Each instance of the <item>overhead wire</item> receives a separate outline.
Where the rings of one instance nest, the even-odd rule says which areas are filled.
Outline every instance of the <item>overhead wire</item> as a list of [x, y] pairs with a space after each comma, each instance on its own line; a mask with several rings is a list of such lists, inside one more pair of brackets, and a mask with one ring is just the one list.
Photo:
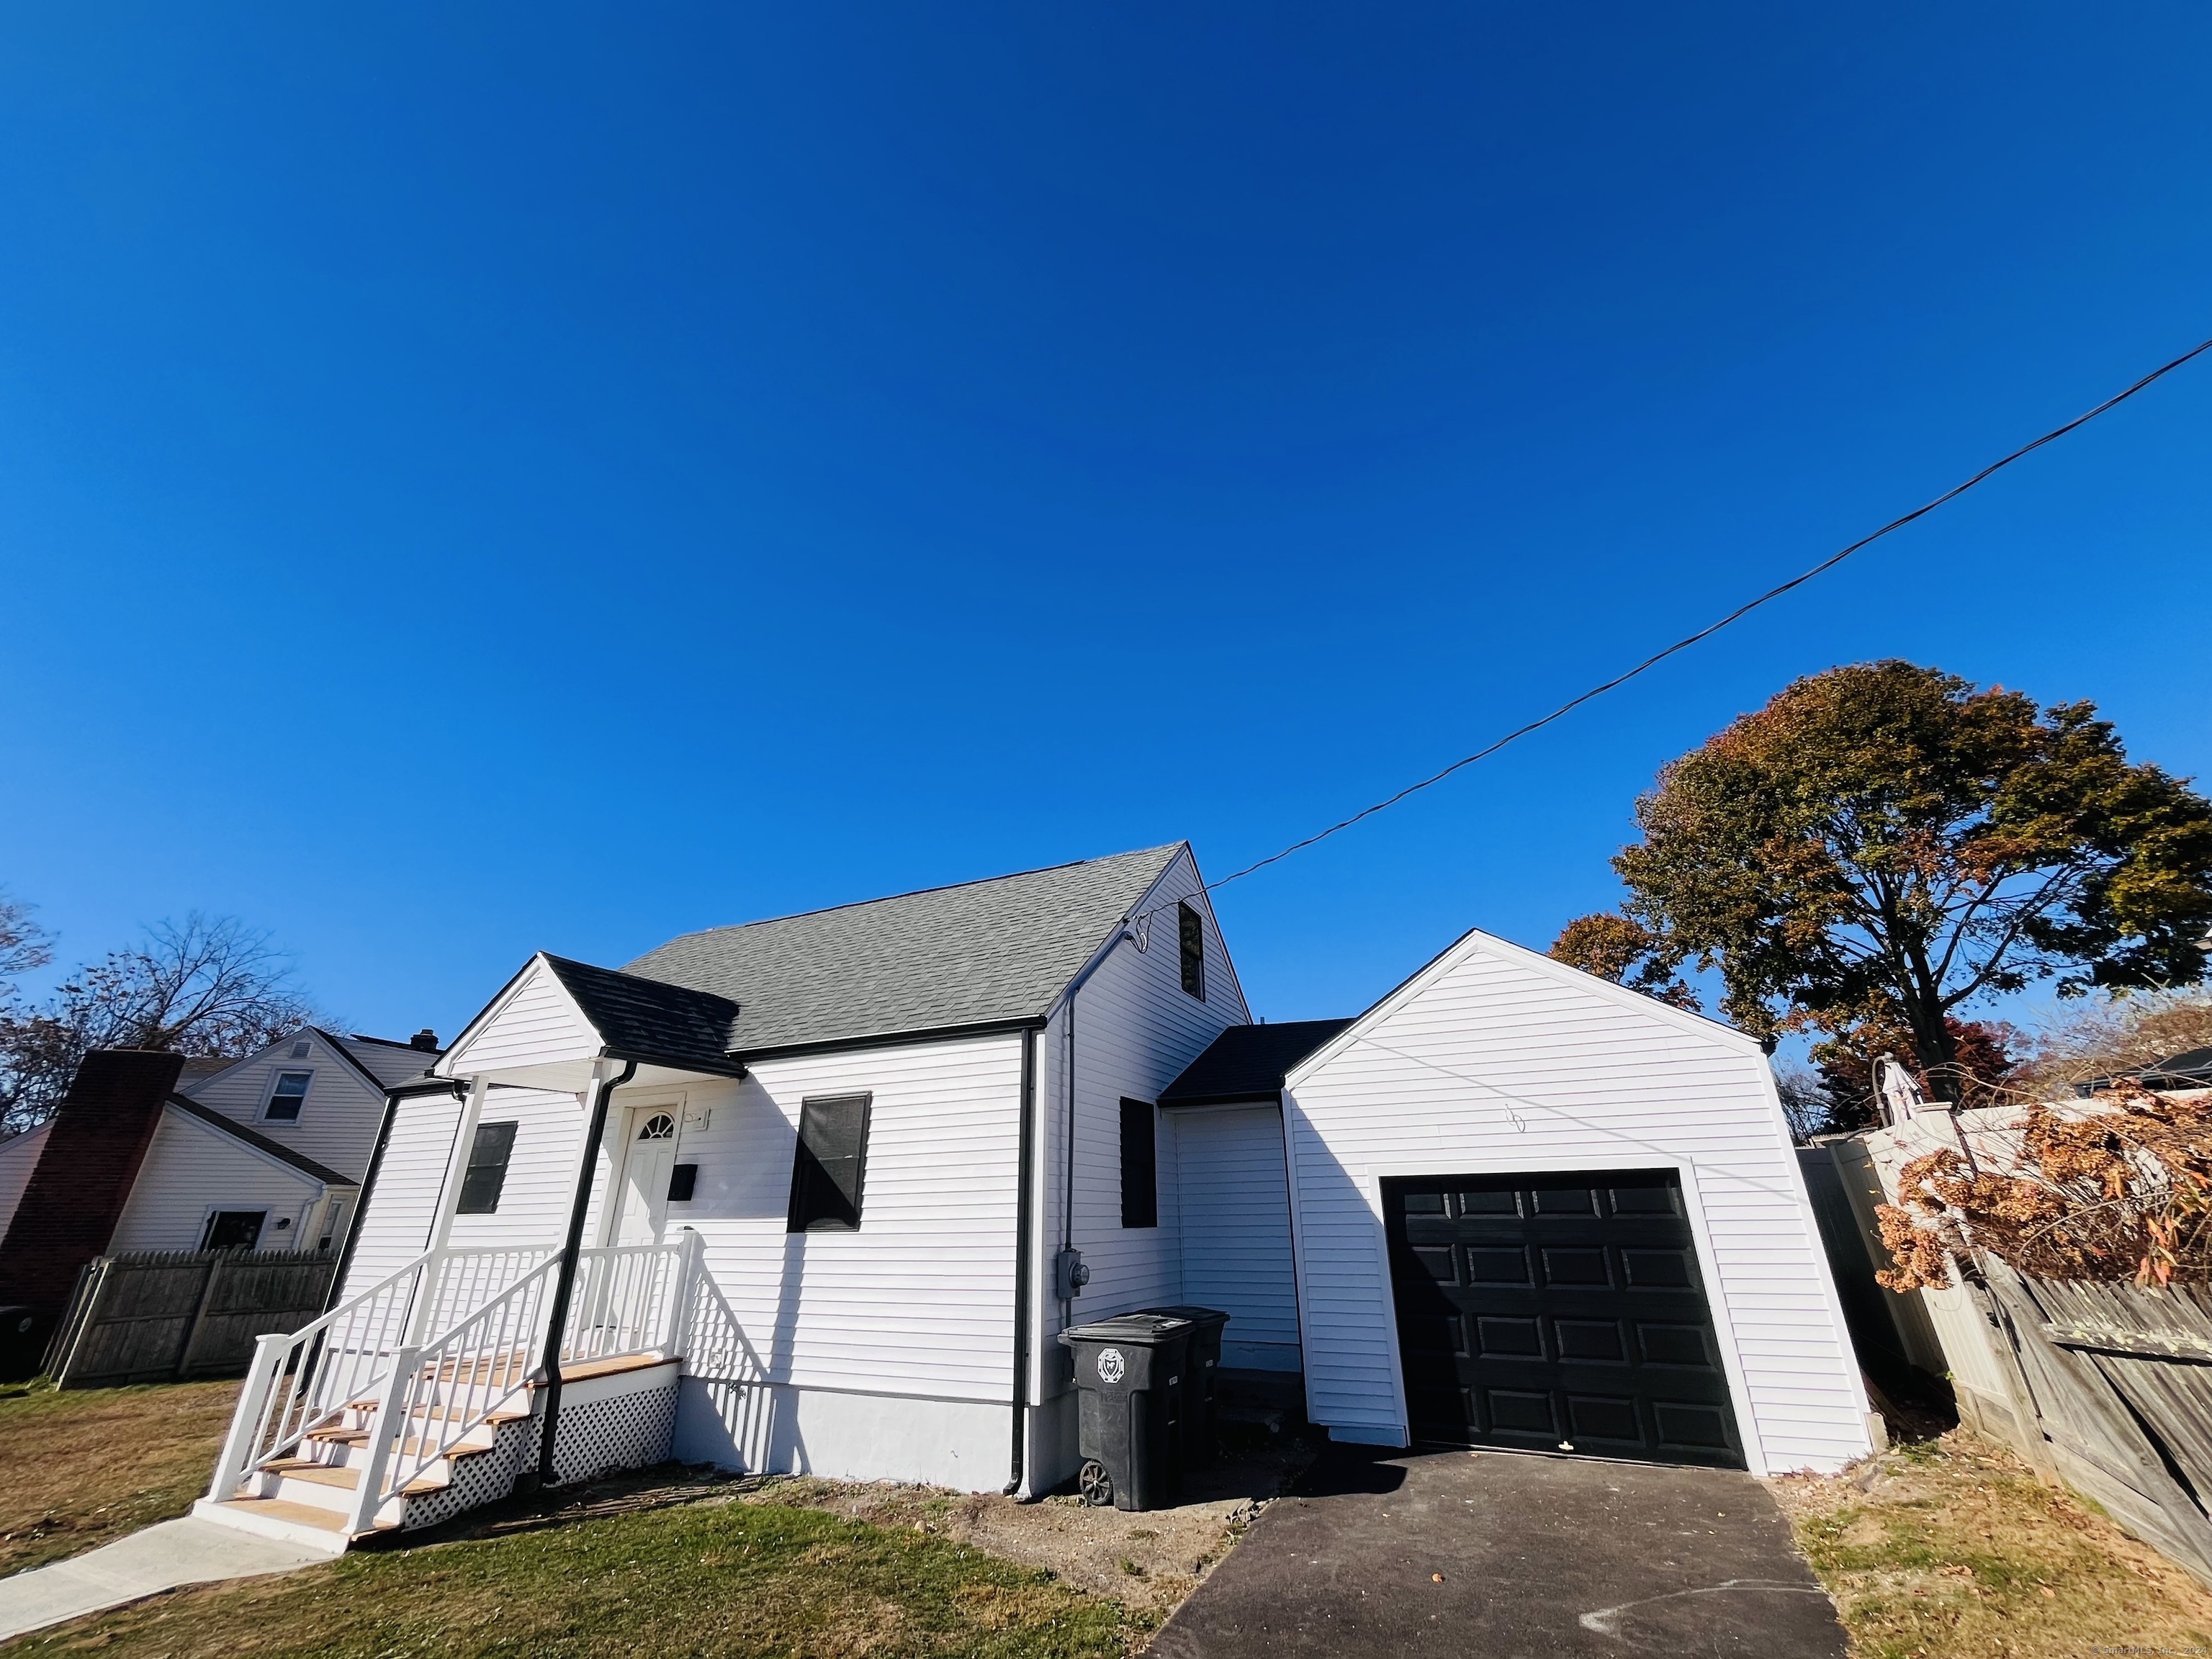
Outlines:
[[2089, 410], [1987, 465], [1961, 483], [1733, 610], [1722, 617], [1430, 775], [1353, 814], [1265, 858], [1204, 885], [1211, 892], [1274, 864], [1376, 815], [1559, 720], [1578, 708], [1628, 683], [1665, 660], [1703, 641], [1762, 606], [1823, 574], [1866, 547], [1939, 508], [2026, 456], [2088, 423], [2212, 348], [2212, 339], [2206, 339]]

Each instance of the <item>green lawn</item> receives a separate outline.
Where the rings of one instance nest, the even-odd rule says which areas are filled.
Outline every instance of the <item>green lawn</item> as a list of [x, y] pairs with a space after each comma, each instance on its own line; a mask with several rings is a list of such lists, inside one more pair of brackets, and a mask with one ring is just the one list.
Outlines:
[[411, 1659], [415, 1656], [705, 1655], [898, 1659], [904, 1656], [1066, 1658], [1124, 1655], [1140, 1627], [1118, 1604], [1066, 1588], [1044, 1575], [928, 1534], [880, 1529], [815, 1510], [724, 1497], [585, 1519], [553, 1516], [492, 1535], [421, 1547], [361, 1553], [291, 1575], [178, 1593], [13, 1644], [9, 1654], [78, 1653], [90, 1647], [117, 1656], [328, 1656], [330, 1659]]

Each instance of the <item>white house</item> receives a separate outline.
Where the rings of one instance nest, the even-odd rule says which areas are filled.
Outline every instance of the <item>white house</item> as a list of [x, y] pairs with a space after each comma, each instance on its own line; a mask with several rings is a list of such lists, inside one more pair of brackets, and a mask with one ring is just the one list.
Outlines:
[[[307, 1331], [265, 1340], [203, 1513], [335, 1549], [375, 1526], [422, 1526], [514, 1486], [673, 1455], [735, 1467], [1042, 1492], [1076, 1472], [1076, 1400], [1060, 1328], [1145, 1306], [1199, 1302], [1229, 1312], [1224, 1366], [1303, 1379], [1310, 1418], [1340, 1437], [1403, 1444], [1413, 1437], [1774, 1468], [1833, 1468], [1867, 1449], [1866, 1409], [1763, 1054], [1750, 1039], [1474, 933], [1357, 1021], [1254, 1027], [1189, 848], [1180, 845], [682, 937], [616, 971], [541, 954], [527, 962], [422, 1079], [398, 1085], [336, 1309]], [[1513, 1250], [1528, 1266], [1523, 1306], [1484, 1301]], [[1517, 1319], [1522, 1370], [1492, 1374]], [[1454, 1340], [1486, 1344], [1455, 1379]]]
[[[106, 1222], [106, 1252], [208, 1249], [336, 1249], [343, 1245], [392, 1085], [422, 1072], [438, 1057], [434, 1039], [428, 1031], [409, 1042], [338, 1035], [305, 1026], [243, 1059], [216, 1066], [188, 1061], [174, 1092], [155, 1103], [147, 1134], [108, 1139], [99, 1155], [138, 1158], [117, 1187], [120, 1207]], [[62, 1171], [62, 1181], [31, 1184], [55, 1127], [48, 1123], [0, 1144], [0, 1237], [4, 1237], [27, 1193], [47, 1203], [70, 1204], [83, 1170]]]

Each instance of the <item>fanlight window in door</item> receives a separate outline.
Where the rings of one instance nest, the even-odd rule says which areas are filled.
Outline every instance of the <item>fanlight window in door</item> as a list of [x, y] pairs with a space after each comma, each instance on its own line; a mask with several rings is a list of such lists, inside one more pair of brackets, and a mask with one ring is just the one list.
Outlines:
[[652, 1116], [641, 1126], [636, 1139], [641, 1141], [646, 1141], [672, 1139], [676, 1131], [675, 1121], [671, 1114], [660, 1113]]

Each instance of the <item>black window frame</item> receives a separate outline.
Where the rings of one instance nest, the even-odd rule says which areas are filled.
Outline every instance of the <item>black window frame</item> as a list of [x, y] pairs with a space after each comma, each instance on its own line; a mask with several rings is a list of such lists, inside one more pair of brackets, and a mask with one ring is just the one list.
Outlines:
[[[311, 1094], [315, 1072], [313, 1067], [284, 1066], [275, 1072], [262, 1111], [262, 1121], [295, 1123], [300, 1121], [306, 1103]], [[294, 1078], [303, 1079], [297, 1095], [282, 1092], [286, 1080]], [[280, 1098], [291, 1105], [289, 1112], [280, 1113], [276, 1109]]]
[[[210, 1210], [204, 1224], [201, 1249], [205, 1250], [239, 1250], [249, 1253], [258, 1249], [261, 1234], [268, 1230], [270, 1213], [268, 1209], [232, 1209], [217, 1208]], [[241, 1243], [216, 1243], [215, 1237], [221, 1225], [228, 1218], [253, 1218], [251, 1237]]]
[[1177, 902], [1178, 939], [1182, 987], [1185, 993], [1202, 1002], [1206, 1000], [1204, 926], [1200, 914], [1186, 902]]
[[1124, 1097], [1120, 1102], [1121, 1225], [1126, 1230], [1158, 1227], [1158, 1110], [1155, 1103]]
[[[789, 1233], [859, 1231], [862, 1226], [867, 1150], [872, 1124], [872, 1093], [850, 1092], [801, 1099], [786, 1231]], [[842, 1181], [834, 1165], [849, 1165], [849, 1182]], [[838, 1149], [848, 1141], [854, 1149], [848, 1153]]]
[[508, 1121], [499, 1122], [479, 1122], [476, 1128], [456, 1206], [455, 1214], [496, 1214], [511, 1162], [519, 1122]]

